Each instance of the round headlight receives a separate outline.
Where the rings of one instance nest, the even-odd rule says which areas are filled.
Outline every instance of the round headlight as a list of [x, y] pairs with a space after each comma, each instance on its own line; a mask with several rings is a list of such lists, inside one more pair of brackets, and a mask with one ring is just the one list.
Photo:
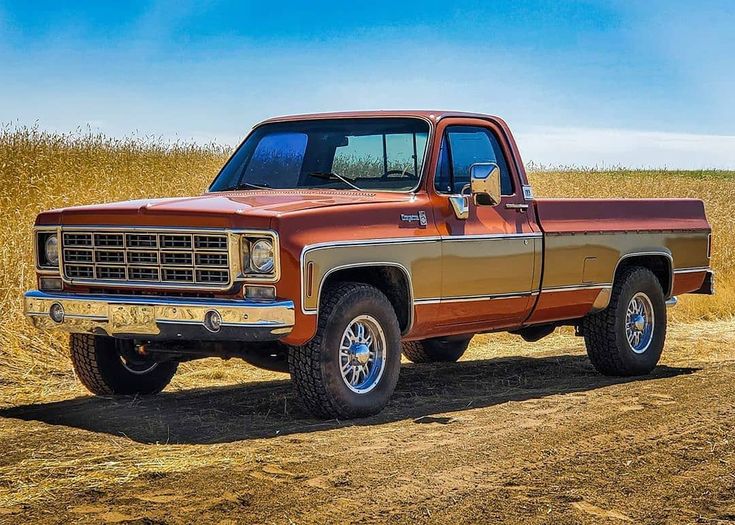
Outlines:
[[261, 273], [267, 273], [272, 271], [274, 267], [274, 255], [272, 242], [270, 240], [262, 239], [252, 244], [250, 252], [250, 260], [252, 268]]
[[58, 240], [56, 235], [50, 235], [46, 240], [44, 244], [44, 248], [45, 262], [48, 266], [58, 266], [59, 261], [59, 257]]

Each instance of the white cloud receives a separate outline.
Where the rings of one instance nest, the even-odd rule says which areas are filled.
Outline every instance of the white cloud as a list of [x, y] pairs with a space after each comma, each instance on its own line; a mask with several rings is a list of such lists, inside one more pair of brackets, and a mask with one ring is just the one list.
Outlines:
[[637, 168], [704, 169], [708, 168], [735, 169], [735, 136], [693, 134], [612, 129], [536, 127], [517, 130], [515, 135], [524, 161], [550, 166], [619, 166]]

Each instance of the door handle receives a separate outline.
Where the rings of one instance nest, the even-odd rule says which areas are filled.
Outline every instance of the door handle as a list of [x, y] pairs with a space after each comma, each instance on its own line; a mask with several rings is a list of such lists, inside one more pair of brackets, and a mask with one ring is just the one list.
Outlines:
[[505, 209], [514, 209], [519, 210], [521, 211], [526, 210], [530, 207], [529, 206], [528, 204], [522, 204], [509, 203], [505, 204]]

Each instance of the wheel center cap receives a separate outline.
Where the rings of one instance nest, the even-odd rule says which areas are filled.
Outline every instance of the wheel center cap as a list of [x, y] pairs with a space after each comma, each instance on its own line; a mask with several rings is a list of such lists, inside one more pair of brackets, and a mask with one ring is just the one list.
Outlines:
[[633, 322], [634, 328], [638, 331], [643, 331], [645, 327], [645, 320], [643, 316], [642, 315], [638, 315], [634, 318]]
[[351, 346], [352, 357], [358, 364], [363, 365], [367, 364], [369, 360], [369, 356], [370, 352], [368, 346], [363, 343], [358, 343]]

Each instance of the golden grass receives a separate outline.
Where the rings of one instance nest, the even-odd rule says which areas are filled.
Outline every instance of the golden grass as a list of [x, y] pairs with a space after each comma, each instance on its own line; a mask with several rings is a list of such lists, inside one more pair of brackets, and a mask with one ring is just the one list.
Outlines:
[[553, 197], [623, 198], [695, 198], [704, 200], [707, 216], [713, 230], [713, 250], [712, 265], [716, 272], [716, 296], [683, 295], [678, 306], [670, 311], [675, 321], [730, 319], [735, 313], [735, 172], [709, 170], [703, 171], [632, 170], [614, 169], [605, 171], [595, 170], [572, 169], [563, 171], [551, 171], [547, 170], [532, 172], [530, 176], [536, 196]]
[[[11, 397], [42, 396], [49, 385], [74, 387], [66, 352], [66, 338], [58, 334], [41, 333], [33, 329], [22, 316], [21, 293], [35, 284], [32, 256], [31, 232], [36, 213], [51, 208], [138, 198], [200, 194], [205, 189], [225, 159], [228, 151], [218, 145], [170, 144], [151, 139], [129, 138], [120, 140], [89, 133], [63, 134], [46, 133], [34, 128], [0, 128], [0, 207], [2, 214], [0, 229], [0, 382]], [[729, 319], [735, 310], [735, 173], [718, 171], [696, 172], [603, 170], [577, 170], [539, 171], [532, 174], [536, 194], [542, 196], [619, 197], [694, 197], [704, 199], [715, 234], [713, 264], [718, 273], [718, 295], [714, 297], [686, 297], [674, 312], [674, 320]], [[193, 381], [204, 372], [198, 370]]]
[[66, 338], [60, 334], [42, 333], [35, 330], [22, 318], [22, 292], [35, 285], [32, 255], [31, 232], [36, 215], [44, 210], [75, 205], [141, 198], [190, 195], [202, 193], [226, 158], [227, 150], [221, 146], [180, 143], [168, 144], [154, 139], [138, 138], [114, 139], [91, 133], [61, 134], [46, 133], [35, 128], [0, 129], [0, 209], [2, 213], [0, 230], [0, 385], [16, 384], [12, 394], [22, 394], [21, 390], [37, 391], [38, 387], [56, 376], [56, 381], [67, 381], [72, 378], [66, 354]]

